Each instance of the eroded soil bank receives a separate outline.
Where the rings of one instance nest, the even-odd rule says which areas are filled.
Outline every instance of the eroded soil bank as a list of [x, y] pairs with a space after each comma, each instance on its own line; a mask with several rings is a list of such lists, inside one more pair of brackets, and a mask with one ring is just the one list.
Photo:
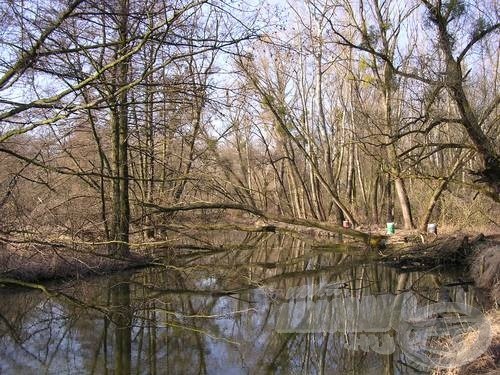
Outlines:
[[101, 251], [77, 250], [64, 247], [34, 244], [20, 246], [4, 245], [0, 244], [0, 283], [7, 284], [6, 280], [28, 282], [42, 282], [60, 279], [74, 279], [87, 276], [108, 274], [134, 268], [142, 267], [153, 264], [153, 257], [141, 252], [132, 252], [130, 256], [126, 258], [110, 255]]

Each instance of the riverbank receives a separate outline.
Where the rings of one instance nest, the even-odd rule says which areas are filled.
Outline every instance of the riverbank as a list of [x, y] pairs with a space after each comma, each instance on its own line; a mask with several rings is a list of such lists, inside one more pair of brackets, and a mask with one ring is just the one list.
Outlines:
[[[385, 236], [382, 230], [375, 231], [365, 229], [364, 233], [368, 239], [362, 241], [347, 237], [339, 241], [339, 236], [325, 236], [328, 228], [315, 228], [311, 231], [306, 231], [304, 227], [298, 230], [296, 224], [292, 230], [287, 227], [282, 229], [267, 225], [251, 226], [249, 231], [239, 225], [231, 230], [248, 233], [252, 231], [263, 232], [259, 235], [266, 235], [270, 232], [277, 232], [295, 237], [310, 244], [312, 249], [326, 251], [369, 256], [372, 261], [381, 261], [404, 272], [415, 270], [425, 270], [453, 265], [472, 270], [469, 278], [474, 278], [479, 287], [490, 290], [493, 299], [499, 301], [500, 287], [497, 276], [500, 272], [500, 234], [491, 235], [455, 233], [435, 235], [426, 235], [413, 231], [398, 230], [397, 235]], [[190, 228], [184, 232], [178, 227], [176, 231], [177, 242], [172, 237], [169, 241], [153, 242], [145, 244], [132, 244], [130, 257], [120, 257], [108, 254], [105, 246], [99, 243], [65, 242], [61, 240], [46, 242], [24, 240], [16, 242], [0, 241], [0, 277], [15, 279], [28, 282], [37, 282], [55, 279], [77, 278], [89, 275], [100, 275], [164, 262], [166, 256], [175, 256], [178, 250], [187, 251], [225, 251], [220, 245], [196, 242], [204, 231], [194, 231]], [[183, 237], [194, 240], [195, 245], [184, 242]], [[216, 232], [221, 231], [218, 226]]]
[[[486, 351], [473, 361], [462, 366], [448, 369], [435, 369], [431, 375], [476, 375], [481, 374], [494, 375], [499, 373], [500, 361], [500, 315], [498, 311], [500, 300], [500, 235], [485, 236], [476, 234], [469, 242], [467, 236], [462, 235], [450, 238], [446, 241], [438, 241], [434, 247], [427, 245], [428, 251], [426, 255], [424, 250], [420, 249], [420, 257], [416, 256], [414, 250], [402, 255], [404, 264], [408, 264], [408, 260], [421, 263], [428, 261], [443, 265], [457, 262], [454, 258], [457, 254], [466, 255], [460, 263], [464, 266], [465, 272], [464, 276], [471, 279], [474, 283], [475, 287], [482, 290], [487, 298], [481, 302], [485, 309], [484, 315], [489, 324], [491, 331], [491, 342]], [[474, 344], [477, 340], [477, 331], [471, 331], [462, 337], [453, 339], [462, 342], [465, 346]], [[437, 249], [445, 250], [440, 255], [432, 252]], [[450, 249], [455, 249], [455, 253], [449, 253]], [[443, 244], [447, 244], [448, 248], [443, 248]]]
[[[476, 288], [481, 289], [485, 298], [481, 300], [485, 318], [488, 322], [491, 330], [491, 342], [486, 351], [473, 361], [462, 366], [448, 369], [435, 369], [431, 375], [470, 375], [485, 374], [489, 375], [498, 374], [500, 358], [500, 316], [498, 309], [500, 301], [500, 234], [489, 234], [491, 235], [455, 233], [442, 236], [424, 235], [407, 232], [403, 232], [389, 239], [389, 247], [382, 256], [392, 266], [405, 271], [424, 270], [429, 270], [452, 266], [458, 266], [464, 268], [464, 284], [472, 281]], [[460, 337], [453, 337], [454, 342], [448, 342], [444, 341], [440, 344], [446, 349], [448, 345], [456, 347], [459, 341], [465, 348], [474, 345], [478, 338], [478, 331], [472, 331]]]
[[25, 244], [18, 246], [0, 244], [0, 283], [2, 278], [7, 279], [34, 283], [62, 279], [76, 279], [88, 276], [108, 274], [134, 268], [144, 267], [153, 264], [153, 258], [141, 252], [134, 251], [127, 257], [121, 257], [109, 255], [103, 252], [96, 251], [78, 250], [60, 246], [35, 244]]

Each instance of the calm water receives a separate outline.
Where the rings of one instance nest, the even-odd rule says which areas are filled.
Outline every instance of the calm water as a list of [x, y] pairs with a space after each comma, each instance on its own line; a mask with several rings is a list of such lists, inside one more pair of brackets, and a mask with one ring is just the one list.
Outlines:
[[[455, 284], [460, 275], [441, 271], [404, 274], [369, 260], [365, 254], [318, 250], [299, 240], [275, 234], [201, 240], [185, 240], [186, 246], [196, 244], [200, 249], [182, 250], [175, 263], [111, 276], [49, 285], [49, 289], [59, 292], [56, 296], [48, 296], [36, 291], [0, 289], [0, 374], [261, 374], [270, 373], [293, 374], [414, 374], [416, 367], [396, 342], [393, 353], [385, 354], [351, 347], [358, 340], [352, 333], [318, 328], [303, 332], [283, 332], [283, 318], [288, 315], [297, 320], [308, 318], [299, 312], [301, 305], [297, 287], [308, 286], [311, 293], [328, 288], [329, 294], [316, 293], [316, 299], [363, 298], [369, 295], [394, 295], [398, 289], [412, 290], [420, 306], [437, 301], [454, 301], [477, 305], [478, 296], [473, 288]], [[330, 311], [326, 319], [347, 326], [359, 320], [359, 313]]]

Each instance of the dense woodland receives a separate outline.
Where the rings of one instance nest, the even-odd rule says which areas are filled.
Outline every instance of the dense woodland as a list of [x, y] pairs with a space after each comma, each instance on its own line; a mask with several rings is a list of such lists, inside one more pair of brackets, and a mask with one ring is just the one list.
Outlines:
[[165, 239], [164, 230], [173, 223], [251, 220], [260, 217], [307, 219], [319, 222], [381, 225], [394, 221], [404, 228], [424, 228], [431, 221], [450, 226], [498, 225], [500, 183], [499, 134], [499, 3], [494, 1], [430, 0], [323, 0], [285, 1], [37, 0], [24, 1], [2, 0], [0, 6], [0, 235], [2, 241], [36, 241], [46, 243], [63, 238], [74, 243], [103, 243], [113, 252], [126, 256], [132, 244], [149, 243]]

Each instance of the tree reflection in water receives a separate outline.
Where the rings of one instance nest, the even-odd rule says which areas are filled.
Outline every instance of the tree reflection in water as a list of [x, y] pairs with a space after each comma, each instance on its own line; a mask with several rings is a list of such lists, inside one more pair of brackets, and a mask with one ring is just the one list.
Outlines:
[[130, 276], [119, 276], [110, 278], [109, 293], [110, 291], [112, 305], [110, 309], [111, 313], [111, 318], [113, 323], [115, 340], [114, 347], [114, 352], [115, 374], [131, 374], [131, 360], [132, 320], [133, 314], [131, 306]]
[[[476, 290], [459, 285], [445, 287], [458, 279], [452, 273], [430, 272], [399, 274], [394, 270], [370, 261], [364, 253], [348, 253], [341, 251], [316, 251], [306, 242], [276, 234], [241, 237], [230, 243], [226, 239], [215, 238], [203, 249], [179, 251], [177, 263], [118, 275], [50, 285], [49, 289], [64, 292], [53, 299], [36, 291], [6, 289], [1, 291], [0, 320], [0, 372], [29, 374], [48, 373], [141, 374], [183, 373], [206, 374], [230, 373], [385, 374], [412, 374], [411, 366], [399, 348], [387, 355], [346, 349], [346, 343], [357, 338], [345, 332], [279, 333], [275, 331], [279, 310], [288, 289], [305, 285], [314, 291], [327, 284], [339, 287], [337, 295], [344, 298], [391, 293], [411, 289], [415, 291], [421, 305], [445, 296], [452, 301], [476, 304]], [[355, 314], [346, 318], [346, 326], [359, 318]], [[330, 311], [332, 318], [340, 312]]]

